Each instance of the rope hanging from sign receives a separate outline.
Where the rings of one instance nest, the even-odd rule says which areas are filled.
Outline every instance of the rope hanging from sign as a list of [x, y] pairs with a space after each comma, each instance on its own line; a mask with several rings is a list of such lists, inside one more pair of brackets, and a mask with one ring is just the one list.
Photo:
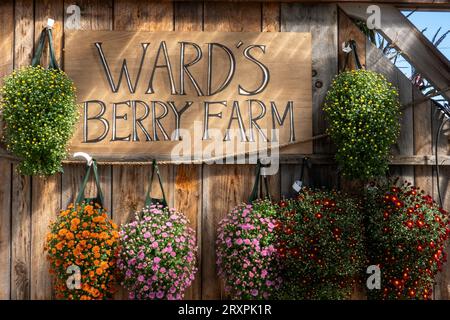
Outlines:
[[[152, 162], [152, 167], [150, 179], [150, 184], [147, 191], [146, 195], [145, 206], [147, 207], [153, 204], [161, 204], [166, 207], [167, 207], [167, 202], [164, 190], [160, 173], [158, 165], [155, 159]], [[160, 189], [162, 193], [163, 198], [159, 199], [151, 197], [151, 191], [153, 183], [155, 173], [155, 171], [157, 176]]]

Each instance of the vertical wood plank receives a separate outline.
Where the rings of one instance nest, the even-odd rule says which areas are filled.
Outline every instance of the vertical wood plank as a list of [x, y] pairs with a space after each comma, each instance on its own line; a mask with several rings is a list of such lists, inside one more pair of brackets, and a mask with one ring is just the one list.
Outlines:
[[[381, 51], [368, 40], [366, 41], [366, 61], [367, 69], [375, 71], [384, 75], [389, 82], [390, 82], [398, 89], [400, 102], [403, 107], [412, 103], [412, 84], [401, 71], [396, 68], [389, 59], [384, 56]], [[414, 155], [414, 144], [413, 111], [411, 107], [403, 108], [400, 122], [401, 130], [396, 144], [392, 146], [391, 153], [394, 155]], [[414, 182], [414, 166], [392, 166], [390, 169], [391, 175], [398, 176], [403, 180]]]
[[[0, 159], [0, 299], [10, 299], [11, 291], [10, 281], [11, 273], [10, 267], [11, 257], [11, 176], [11, 162], [5, 159]], [[9, 0], [0, 3], [0, 53], [1, 57], [0, 68], [0, 86], [2, 83], [2, 78], [11, 72], [13, 68], [14, 32], [14, 1]]]
[[17, 166], [15, 165], [13, 171], [12, 190], [12, 206], [14, 213], [11, 218], [11, 243], [12, 247], [11, 252], [11, 299], [30, 299], [31, 256], [31, 178], [19, 175], [16, 171]]
[[[424, 97], [422, 93], [417, 88], [412, 86], [414, 106], [413, 108], [414, 122], [414, 153], [417, 155], [429, 155], [433, 154], [432, 141], [432, 107], [430, 101], [423, 101]], [[429, 195], [434, 196], [433, 191], [433, 168], [430, 166], [415, 166], [415, 175], [414, 179], [415, 185], [421, 188]]]
[[[338, 52], [339, 70], [342, 70], [344, 68], [346, 59], [346, 53], [341, 50], [342, 44], [350, 40], [354, 40], [356, 43], [358, 55], [361, 65], [365, 67], [366, 61], [365, 62], [366, 52], [366, 37], [348, 16], [343, 11], [339, 9], [338, 14], [339, 19], [338, 22]], [[357, 67], [352, 55], [352, 58], [349, 58], [347, 68], [354, 71]]]
[[[203, 184], [202, 235], [202, 299], [216, 299], [224, 297], [224, 290], [217, 276], [215, 260], [215, 244], [217, 227], [219, 222], [228, 212], [232, 208], [241, 202], [246, 201], [250, 193], [253, 182], [254, 166], [250, 165], [203, 165]], [[261, 31], [262, 23], [262, 12], [260, 3], [204, 2], [204, 31]]]
[[186, 290], [185, 298], [190, 300], [195, 299], [197, 300], [201, 298], [201, 276], [202, 272], [201, 267], [201, 228], [202, 226], [200, 216], [201, 218], [201, 198], [202, 190], [201, 173], [202, 175], [201, 165], [180, 165], [175, 168], [175, 191], [174, 195], [175, 199], [175, 208], [184, 213], [188, 218], [190, 222], [190, 226], [197, 232], [198, 255], [197, 256], [198, 271], [195, 279], [191, 287]]
[[50, 223], [55, 221], [61, 208], [60, 204], [61, 196], [61, 173], [50, 177], [33, 177], [32, 182], [32, 196], [31, 200], [32, 206], [32, 214], [31, 219], [32, 223], [31, 234], [31, 299], [52, 299], [52, 288], [51, 277], [49, 273], [49, 264], [46, 258], [46, 254], [44, 248], [46, 236], [49, 230], [48, 228]]
[[[324, 5], [320, 5], [296, 3], [281, 3], [281, 31], [302, 32], [311, 32], [312, 36], [312, 69], [313, 76], [312, 80], [313, 94], [313, 135], [319, 135], [325, 133], [326, 127], [326, 123], [323, 110], [323, 106], [326, 94], [333, 78], [338, 72], [338, 27], [337, 6], [334, 4]], [[311, 176], [313, 183], [325, 181], [329, 184], [330, 179], [337, 180], [337, 171], [328, 166], [315, 166]], [[316, 140], [313, 142], [314, 153], [333, 153], [334, 147], [329, 138]]]
[[[115, 223], [119, 225], [129, 222], [134, 218], [134, 212], [142, 207], [145, 200], [146, 187], [148, 183], [150, 171], [149, 166], [112, 166], [112, 173], [113, 180], [112, 191], [112, 216]], [[128, 295], [127, 291], [123, 287], [117, 286], [117, 291], [114, 296], [114, 299], [127, 299]]]
[[79, 30], [112, 30], [113, 21], [112, 17], [113, 11], [112, 9], [113, 5], [113, 0], [76, 0], [78, 1], [64, 0], [64, 12], [65, 18], [64, 29], [69, 30], [74, 29], [67, 22], [71, 15], [67, 13], [67, 9], [70, 5], [74, 4], [80, 7], [80, 23]]
[[[296, 180], [300, 180], [301, 174], [301, 170], [302, 164], [282, 164], [282, 170], [280, 175], [281, 191], [281, 197], [286, 199], [294, 197], [298, 194], [292, 187], [292, 186]], [[305, 165], [304, 177], [306, 177], [308, 173], [307, 172], [308, 170]], [[305, 181], [303, 181], [304, 185], [306, 185]]]
[[17, 171], [17, 164], [13, 165], [12, 190], [12, 203], [13, 213], [11, 219], [12, 246], [11, 281], [11, 299], [21, 300], [30, 298], [30, 281], [32, 265], [31, 264], [31, 233], [31, 177], [20, 175]]
[[[450, 211], [450, 190], [449, 186], [450, 180], [450, 168], [447, 166], [439, 166], [439, 177], [437, 174], [436, 168], [433, 166], [433, 188], [434, 198], [437, 203], [439, 203], [439, 191], [442, 199], [442, 206], [445, 210]], [[436, 278], [436, 283], [434, 287], [434, 299], [439, 300], [445, 300], [450, 299], [450, 272], [449, 261], [442, 266], [442, 272], [439, 273]], [[437, 106], [430, 102], [432, 130], [432, 153], [436, 155], [435, 145], [436, 143], [438, 129], [443, 120], [442, 113], [438, 110]], [[448, 153], [449, 140], [448, 135], [449, 124], [447, 123], [443, 128], [437, 146], [437, 156], [447, 155]], [[445, 249], [446, 253], [450, 254], [450, 248], [448, 245]], [[438, 179], [439, 181], [439, 190], [438, 189]]]
[[[274, 2], [262, 2], [262, 32], [280, 32], [280, 12], [281, 8], [280, 3]], [[268, 176], [268, 183], [270, 195], [273, 201], [278, 201], [282, 198], [281, 191], [281, 178], [284, 167], [283, 165], [279, 165], [278, 173]]]
[[[11, 218], [11, 299], [30, 299], [31, 259], [31, 177], [20, 175], [17, 171], [17, 165], [14, 164], [12, 174], [12, 206], [14, 213]], [[33, 53], [34, 35], [34, 23], [33, 0], [16, 0], [14, 9], [15, 13], [14, 52], [14, 68], [19, 68], [30, 65]]]
[[[154, 2], [146, 0], [114, 0], [113, 26], [114, 30], [128, 31], [172, 31], [174, 27], [174, 14], [172, 2]], [[113, 166], [112, 171], [113, 182], [112, 191], [112, 205], [113, 219], [116, 223], [120, 224], [128, 221], [132, 218], [135, 211], [143, 206], [149, 178], [150, 166]], [[161, 173], [164, 177], [165, 183], [170, 183], [173, 179], [173, 169], [169, 166], [161, 167]], [[120, 290], [115, 296], [116, 299], [125, 299], [127, 296], [125, 290]], [[173, 203], [173, 193], [169, 191], [169, 203]]]
[[202, 299], [219, 299], [225, 297], [222, 283], [217, 279], [215, 252], [215, 245], [217, 226], [221, 219], [226, 216], [231, 209], [242, 202], [246, 202], [251, 192], [253, 184], [253, 179], [248, 179], [254, 175], [254, 165], [215, 165], [204, 165], [203, 172], [203, 193], [202, 238]]
[[[337, 6], [333, 4], [329, 5], [315, 5], [295, 3], [282, 3], [281, 8], [281, 31], [300, 32], [311, 32], [312, 36], [313, 98], [313, 135], [319, 135], [325, 133], [326, 124], [322, 108], [326, 94], [333, 78], [338, 73], [338, 62], [337, 58], [338, 50]], [[314, 153], [328, 153], [332, 150], [328, 139], [319, 139], [314, 142]]]
[[203, 31], [203, 2], [190, 1], [192, 2], [174, 2], [174, 13], [175, 27], [175, 31]]
[[[14, 1], [7, 0], [1, 2], [0, 5], [0, 46], [1, 59], [0, 66], [0, 79], [12, 72], [13, 66], [14, 39]], [[0, 82], [1, 85], [1, 79]]]
[[280, 30], [280, 3], [274, 2], [263, 2], [262, 5], [262, 31], [265, 32], [279, 32]]
[[33, 53], [34, 37], [34, 23], [33, 0], [15, 0], [15, 48], [14, 67], [17, 68], [24, 66], [30, 65]]
[[[198, 271], [192, 286], [185, 291], [185, 300], [201, 299], [201, 278], [202, 272], [201, 265], [201, 252], [202, 234], [201, 213], [202, 206], [201, 202], [202, 186], [202, 165], [180, 165], [174, 167], [174, 207], [187, 216], [190, 222], [190, 226], [197, 232], [197, 243], [198, 247], [197, 262]], [[199, 2], [174, 2], [175, 31], [199, 31], [203, 30], [203, 3]]]
[[[50, 299], [52, 295], [51, 277], [48, 271], [49, 266], [44, 249], [45, 238], [48, 231], [48, 227], [51, 221], [55, 220], [61, 208], [61, 173], [50, 177], [35, 177], [32, 179], [31, 214], [31, 272], [30, 295], [30, 299]], [[35, 18], [34, 25], [34, 40], [38, 41], [42, 28], [47, 24], [47, 19], [51, 18], [55, 20], [53, 28], [53, 36], [56, 59], [61, 65], [63, 30], [63, 0], [49, 1], [51, 0], [43, 0], [35, 2], [34, 9]], [[48, 61], [48, 51], [46, 48], [41, 61], [42, 65], [47, 65]]]
[[[42, 30], [47, 24], [47, 19], [50, 18], [55, 20], [52, 30], [53, 39], [53, 43], [55, 51], [55, 55], [58, 63], [61, 65], [62, 61], [63, 30], [63, 15], [64, 9], [63, 0], [41, 0], [35, 2], [35, 30], [34, 34], [35, 42], [39, 41], [39, 37]], [[48, 52], [48, 46], [46, 46], [43, 52], [42, 57], [41, 64], [45, 66], [48, 64], [49, 55]]]
[[10, 299], [11, 288], [10, 284], [11, 274], [10, 266], [11, 258], [11, 183], [11, 166], [10, 162], [4, 159], [0, 159], [0, 300], [6, 300]]
[[173, 31], [173, 3], [169, 1], [165, 2], [157, 2], [146, 0], [119, 0], [114, 2], [114, 29], [124, 31]]
[[[79, 30], [111, 30], [113, 21], [112, 19], [113, 13], [112, 6], [113, 8], [112, 0], [80, 0], [75, 2], [66, 0], [64, 4], [64, 12], [65, 30], [69, 24], [67, 22], [71, 15], [67, 13], [67, 8], [72, 4], [77, 4], [80, 8], [80, 21]], [[79, 191], [80, 186], [86, 170], [84, 165], [65, 165], [62, 177], [62, 207], [64, 208], [74, 201]], [[99, 171], [100, 183], [105, 201], [104, 206], [111, 216], [112, 203], [111, 194], [112, 170], [112, 166], [108, 165], [102, 165], [98, 167]], [[94, 182], [93, 177], [91, 177], [85, 192], [86, 197], [94, 197], [97, 193], [97, 189]]]
[[224, 31], [229, 32], [252, 31], [261, 31], [261, 3], [252, 2], [205, 2], [204, 9], [204, 31]]

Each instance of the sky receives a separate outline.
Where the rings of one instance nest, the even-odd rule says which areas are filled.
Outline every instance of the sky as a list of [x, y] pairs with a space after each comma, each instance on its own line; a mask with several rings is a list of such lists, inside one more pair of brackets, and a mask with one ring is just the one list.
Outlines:
[[[439, 35], [438, 34], [437, 39], [444, 33], [448, 30], [450, 30], [450, 11], [442, 12], [437, 12], [415, 11], [408, 19], [421, 31], [427, 28], [423, 33], [427, 38], [432, 39], [439, 28], [441, 28]], [[438, 47], [438, 48], [450, 61], [450, 34], [445, 38]], [[399, 58], [396, 64], [408, 77], [411, 73], [410, 69], [410, 65], [401, 58]], [[407, 15], [411, 11], [404, 11], [403, 14]]]
[[[442, 28], [440, 34], [450, 29], [450, 11], [442, 12], [421, 12], [415, 11], [409, 18], [412, 23], [420, 30], [427, 29], [424, 33], [430, 40], [439, 28], [440, 27]], [[438, 48], [450, 59], [450, 33], [444, 41], [440, 44]]]

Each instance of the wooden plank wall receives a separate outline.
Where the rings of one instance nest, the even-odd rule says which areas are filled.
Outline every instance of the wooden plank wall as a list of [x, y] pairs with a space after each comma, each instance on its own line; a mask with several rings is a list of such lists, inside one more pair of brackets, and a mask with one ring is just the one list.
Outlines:
[[[257, 31], [268, 32], [301, 31], [312, 32], [313, 48], [313, 129], [315, 135], [324, 133], [326, 125], [322, 111], [322, 104], [332, 78], [338, 71], [340, 43], [348, 37], [364, 38], [353, 30], [349, 31], [351, 24], [340, 15], [335, 4], [320, 5], [292, 3], [224, 2], [161, 2], [142, 0], [5, 0], [0, 3], [0, 76], [7, 75], [12, 69], [30, 64], [35, 42], [48, 17], [55, 19], [55, 42], [58, 59], [62, 64], [63, 30], [69, 29], [67, 7], [76, 3], [81, 9], [80, 29], [87, 30], [203, 31]], [[66, 207], [76, 195], [85, 168], [80, 165], [64, 165], [64, 173], [48, 178], [24, 177], [16, 174], [16, 163], [0, 158], [0, 299], [51, 299], [53, 295], [43, 244], [49, 221], [55, 218], [59, 210]], [[162, 165], [161, 169], [169, 204], [186, 213], [197, 232], [199, 248], [199, 271], [193, 285], [186, 293], [187, 299], [215, 299], [224, 297], [224, 291], [216, 276], [215, 261], [215, 235], [218, 222], [231, 208], [248, 197], [253, 181], [254, 165], [205, 165]], [[101, 183], [107, 208], [116, 224], [126, 222], [133, 218], [133, 212], [143, 206], [145, 191], [148, 187], [150, 166], [101, 165], [100, 169]], [[405, 110], [402, 120], [402, 136], [392, 152], [399, 154], [431, 154], [432, 133], [438, 124], [431, 111], [429, 102], [421, 102]], [[386, 62], [377, 60], [379, 52], [368, 43], [366, 52], [362, 57], [368, 67], [384, 73], [401, 89], [402, 103], [420, 101], [421, 96], [400, 73]], [[281, 164], [278, 174], [269, 178], [271, 193], [274, 199], [293, 196], [291, 184], [300, 177], [301, 163]], [[435, 177], [430, 166], [392, 167], [393, 172], [415, 182], [436, 197]], [[340, 187], [340, 182], [337, 165], [315, 165], [305, 172], [306, 183], [312, 186]], [[314, 153], [319, 154], [330, 154], [335, 148], [328, 139], [314, 141]], [[447, 298], [447, 267], [436, 285], [438, 298]], [[441, 179], [446, 199], [450, 199], [450, 190], [445, 189], [446, 179]], [[115, 299], [126, 299], [126, 294], [120, 287]], [[94, 195], [95, 187], [92, 182], [87, 189], [87, 195]], [[447, 154], [445, 139], [440, 150]], [[441, 176], [449, 174], [445, 168]], [[366, 51], [364, 43], [360, 50]], [[155, 188], [155, 197], [160, 192]]]

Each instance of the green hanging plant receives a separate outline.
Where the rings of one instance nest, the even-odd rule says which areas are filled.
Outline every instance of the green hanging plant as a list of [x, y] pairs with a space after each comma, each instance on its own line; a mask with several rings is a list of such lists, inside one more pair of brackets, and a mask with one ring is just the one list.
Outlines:
[[388, 169], [388, 158], [391, 145], [396, 142], [400, 129], [399, 121], [400, 109], [397, 90], [382, 75], [372, 71], [364, 70], [344, 71], [336, 76], [327, 95], [324, 109], [329, 126], [327, 130], [337, 147], [336, 159], [341, 168], [344, 176], [351, 178], [367, 179], [384, 175]]
[[[62, 170], [61, 161], [67, 156], [67, 144], [73, 133], [75, 124], [78, 118], [74, 84], [59, 67], [56, 60], [53, 46], [51, 29], [45, 27], [41, 34], [37, 49], [32, 61], [32, 65], [15, 71], [4, 79], [4, 84], [0, 91], [1, 96], [0, 105], [0, 110], [3, 114], [4, 128], [4, 139], [6, 143], [7, 150], [11, 152], [21, 160], [17, 170], [24, 175], [52, 175]], [[46, 38], [48, 38], [48, 42], [50, 59], [49, 68], [45, 69], [39, 65]]]
[[1, 103], [1, 108], [5, 125], [4, 139], [8, 150], [21, 159], [18, 169], [20, 173], [27, 175], [52, 175], [62, 170], [61, 161], [67, 154], [66, 146], [73, 133], [73, 129], [78, 117], [77, 106], [75, 100], [75, 89], [73, 83], [64, 72], [58, 69], [45, 69], [40, 66], [29, 66], [13, 73], [4, 79], [4, 85], [1, 91], [2, 96]]

